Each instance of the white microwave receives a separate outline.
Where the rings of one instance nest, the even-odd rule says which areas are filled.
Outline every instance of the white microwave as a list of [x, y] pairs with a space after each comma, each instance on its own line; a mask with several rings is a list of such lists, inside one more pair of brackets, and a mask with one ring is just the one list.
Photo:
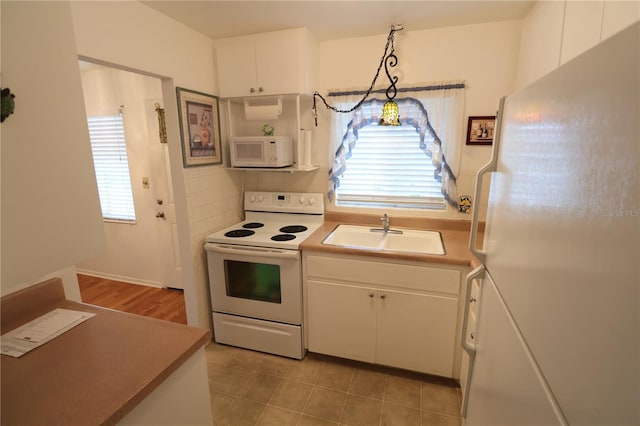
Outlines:
[[244, 136], [240, 137], [231, 137], [230, 142], [230, 158], [232, 167], [255, 167], [274, 168], [290, 166], [293, 162], [293, 149], [291, 137], [285, 136]]

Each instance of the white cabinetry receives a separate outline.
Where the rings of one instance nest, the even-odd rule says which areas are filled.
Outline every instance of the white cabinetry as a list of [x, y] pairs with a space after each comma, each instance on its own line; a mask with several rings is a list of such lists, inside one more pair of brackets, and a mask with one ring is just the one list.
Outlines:
[[640, 2], [634, 1], [606, 0], [594, 1], [566, 0], [562, 2], [537, 2], [523, 21], [518, 69], [518, 87], [522, 88], [604, 40], [640, 19]]
[[454, 359], [456, 348], [456, 331], [458, 312], [458, 297], [460, 285], [460, 270], [436, 268], [398, 263], [362, 260], [358, 258], [305, 255], [306, 330], [309, 350], [315, 352], [449, 377], [454, 377]]
[[600, 41], [601, 29], [604, 1], [567, 1], [565, 8], [564, 26], [562, 40], [562, 49], [560, 61], [561, 64], [567, 62], [595, 45]]
[[221, 98], [245, 97], [255, 95], [270, 95], [302, 93], [311, 93], [313, 84], [312, 77], [315, 42], [309, 31], [303, 28], [223, 39], [216, 42], [217, 61], [220, 92]]

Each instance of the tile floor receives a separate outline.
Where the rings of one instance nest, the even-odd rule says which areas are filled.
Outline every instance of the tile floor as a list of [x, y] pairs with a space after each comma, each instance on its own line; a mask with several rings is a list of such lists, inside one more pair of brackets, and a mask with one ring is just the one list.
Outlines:
[[456, 383], [436, 377], [376, 366], [309, 353], [302, 361], [211, 343], [206, 350], [214, 425], [239, 426], [280, 426], [295, 425], [299, 426], [324, 425], [402, 426], [459, 425], [460, 391]]

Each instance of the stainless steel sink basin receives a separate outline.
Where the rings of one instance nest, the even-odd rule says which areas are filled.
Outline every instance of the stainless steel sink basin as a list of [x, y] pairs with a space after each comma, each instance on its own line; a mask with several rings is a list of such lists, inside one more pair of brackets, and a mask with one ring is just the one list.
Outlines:
[[336, 229], [323, 240], [322, 244], [371, 250], [404, 252], [443, 255], [445, 251], [440, 233], [436, 231], [415, 230], [403, 229], [398, 234], [395, 229], [388, 232], [366, 226], [348, 225], [339, 225]]

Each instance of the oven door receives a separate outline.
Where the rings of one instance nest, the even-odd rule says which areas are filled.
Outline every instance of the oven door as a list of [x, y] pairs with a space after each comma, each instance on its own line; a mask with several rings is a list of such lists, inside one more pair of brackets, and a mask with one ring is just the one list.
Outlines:
[[287, 250], [268, 248], [239, 246], [215, 243], [205, 243], [207, 253], [212, 305], [213, 311], [223, 313], [299, 325], [302, 321], [301, 259], [299, 250]]

